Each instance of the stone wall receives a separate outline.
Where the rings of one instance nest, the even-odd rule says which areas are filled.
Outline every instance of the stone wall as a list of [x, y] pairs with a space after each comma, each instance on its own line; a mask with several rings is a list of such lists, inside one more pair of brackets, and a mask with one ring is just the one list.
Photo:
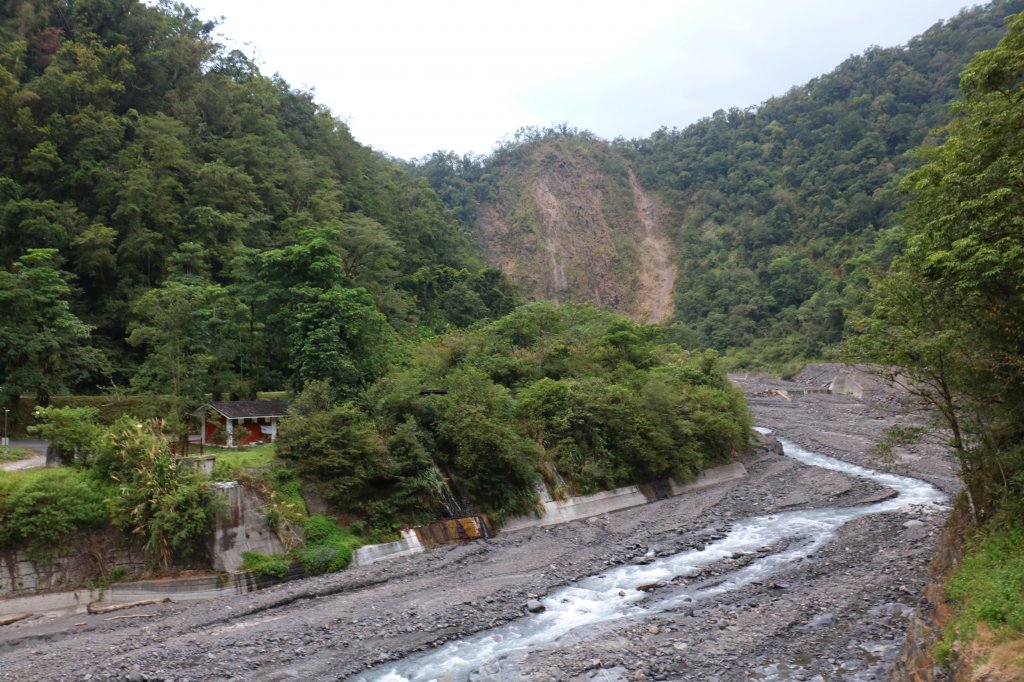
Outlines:
[[79, 535], [65, 550], [46, 560], [37, 560], [24, 551], [0, 550], [0, 597], [24, 595], [55, 590], [75, 589], [108, 578], [116, 570], [124, 576], [140, 575], [149, 570], [151, 563], [148, 557], [142, 552], [126, 545], [115, 531]]
[[953, 615], [952, 607], [943, 599], [943, 584], [959, 564], [962, 557], [962, 544], [968, 528], [965, 512], [959, 507], [950, 515], [935, 550], [929, 572], [929, 580], [924, 589], [918, 606], [910, 619], [907, 637], [902, 651], [890, 674], [890, 682], [931, 682], [968, 680], [970, 676], [966, 670], [947, 671], [937, 665], [933, 654], [935, 646], [942, 638], [942, 631]]
[[[143, 551], [130, 545], [122, 534], [113, 529], [101, 532], [80, 534], [67, 543], [67, 549], [51, 557], [34, 559], [25, 551], [0, 551], [0, 599], [63, 590], [72, 590], [105, 583], [115, 569], [123, 577], [140, 577], [149, 572], [153, 561]], [[234, 572], [241, 568], [243, 551], [256, 551], [269, 554], [285, 551], [286, 547], [268, 522], [263, 504], [259, 497], [237, 483], [217, 483], [215, 488], [224, 501], [223, 511], [218, 516], [210, 547], [213, 569]]]

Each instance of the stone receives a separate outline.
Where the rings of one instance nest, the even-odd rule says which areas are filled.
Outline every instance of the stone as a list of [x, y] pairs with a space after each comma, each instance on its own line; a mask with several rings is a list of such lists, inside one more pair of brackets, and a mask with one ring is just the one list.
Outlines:
[[526, 609], [531, 613], [540, 613], [546, 610], [546, 607], [539, 600], [533, 599], [529, 599], [526, 604]]

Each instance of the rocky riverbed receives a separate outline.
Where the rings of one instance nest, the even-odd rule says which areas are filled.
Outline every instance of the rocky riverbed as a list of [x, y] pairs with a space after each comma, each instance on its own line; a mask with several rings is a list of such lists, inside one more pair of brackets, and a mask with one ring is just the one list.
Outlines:
[[[713, 543], [742, 518], [783, 511], [873, 503], [892, 494], [876, 482], [801, 464], [763, 446], [742, 456], [748, 478], [653, 504], [559, 526], [501, 534], [494, 538], [289, 584], [233, 599], [143, 607], [107, 615], [46, 614], [0, 628], [0, 680], [341, 680], [379, 674], [394, 660], [524, 617], [537, 600], [611, 567], [641, 562]], [[831, 542], [764, 581], [644, 617], [624, 618], [580, 628], [547, 645], [489, 661], [469, 676], [475, 680], [820, 680], [883, 680], [903, 640], [907, 615], [917, 601], [938, 530], [944, 519], [941, 507], [931, 506], [867, 516], [846, 523]], [[743, 375], [734, 379], [749, 394], [757, 422], [805, 448], [862, 465], [878, 466], [867, 452], [889, 425], [919, 421], [907, 396], [875, 386], [861, 398], [802, 392], [826, 384], [836, 368], [814, 367], [790, 383]], [[926, 480], [950, 494], [958, 489], [954, 463], [937, 442], [898, 449], [889, 463], [897, 472]], [[709, 585], [743, 564], [757, 559], [757, 554], [732, 556], [685, 579], [690, 585]]]

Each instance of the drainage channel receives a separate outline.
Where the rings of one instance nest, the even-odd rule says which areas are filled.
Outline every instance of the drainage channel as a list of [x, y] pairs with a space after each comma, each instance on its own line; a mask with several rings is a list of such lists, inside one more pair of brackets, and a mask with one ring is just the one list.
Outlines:
[[[541, 600], [544, 611], [445, 645], [430, 651], [371, 669], [353, 678], [360, 682], [416, 682], [465, 680], [482, 666], [513, 653], [547, 645], [578, 628], [629, 618], [648, 617], [764, 580], [776, 572], [806, 558], [828, 543], [845, 523], [864, 516], [901, 511], [917, 506], [943, 504], [947, 499], [946, 495], [925, 481], [877, 471], [811, 452], [781, 438], [785, 455], [806, 464], [872, 480], [897, 492], [896, 496], [880, 502], [854, 507], [830, 507], [782, 512], [735, 521], [725, 536], [697, 550], [689, 550], [645, 564], [619, 566], [561, 589]], [[764, 554], [740, 569], [720, 576], [712, 585], [659, 589], [677, 578], [685, 578], [734, 555]]]

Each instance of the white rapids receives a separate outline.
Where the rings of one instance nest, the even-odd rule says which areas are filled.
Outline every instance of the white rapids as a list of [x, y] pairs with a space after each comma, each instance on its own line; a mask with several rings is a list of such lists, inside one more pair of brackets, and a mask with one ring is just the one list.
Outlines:
[[[854, 507], [831, 507], [790, 511], [747, 518], [735, 522], [724, 536], [699, 549], [689, 550], [642, 565], [622, 565], [558, 590], [542, 600], [544, 611], [442, 646], [368, 671], [355, 679], [361, 682], [427, 682], [433, 680], [465, 680], [477, 668], [511, 653], [548, 644], [576, 628], [622, 619], [648, 616], [761, 581], [784, 567], [805, 559], [833, 538], [844, 523], [868, 515], [900, 511], [947, 502], [946, 495], [925, 481], [876, 471], [805, 450], [797, 445], [781, 438], [785, 455], [805, 464], [872, 480], [899, 493], [881, 502]], [[765, 552], [782, 545], [783, 550], [767, 554], [703, 587], [675, 587], [650, 593], [641, 589], [699, 573], [702, 569], [732, 556]]]

